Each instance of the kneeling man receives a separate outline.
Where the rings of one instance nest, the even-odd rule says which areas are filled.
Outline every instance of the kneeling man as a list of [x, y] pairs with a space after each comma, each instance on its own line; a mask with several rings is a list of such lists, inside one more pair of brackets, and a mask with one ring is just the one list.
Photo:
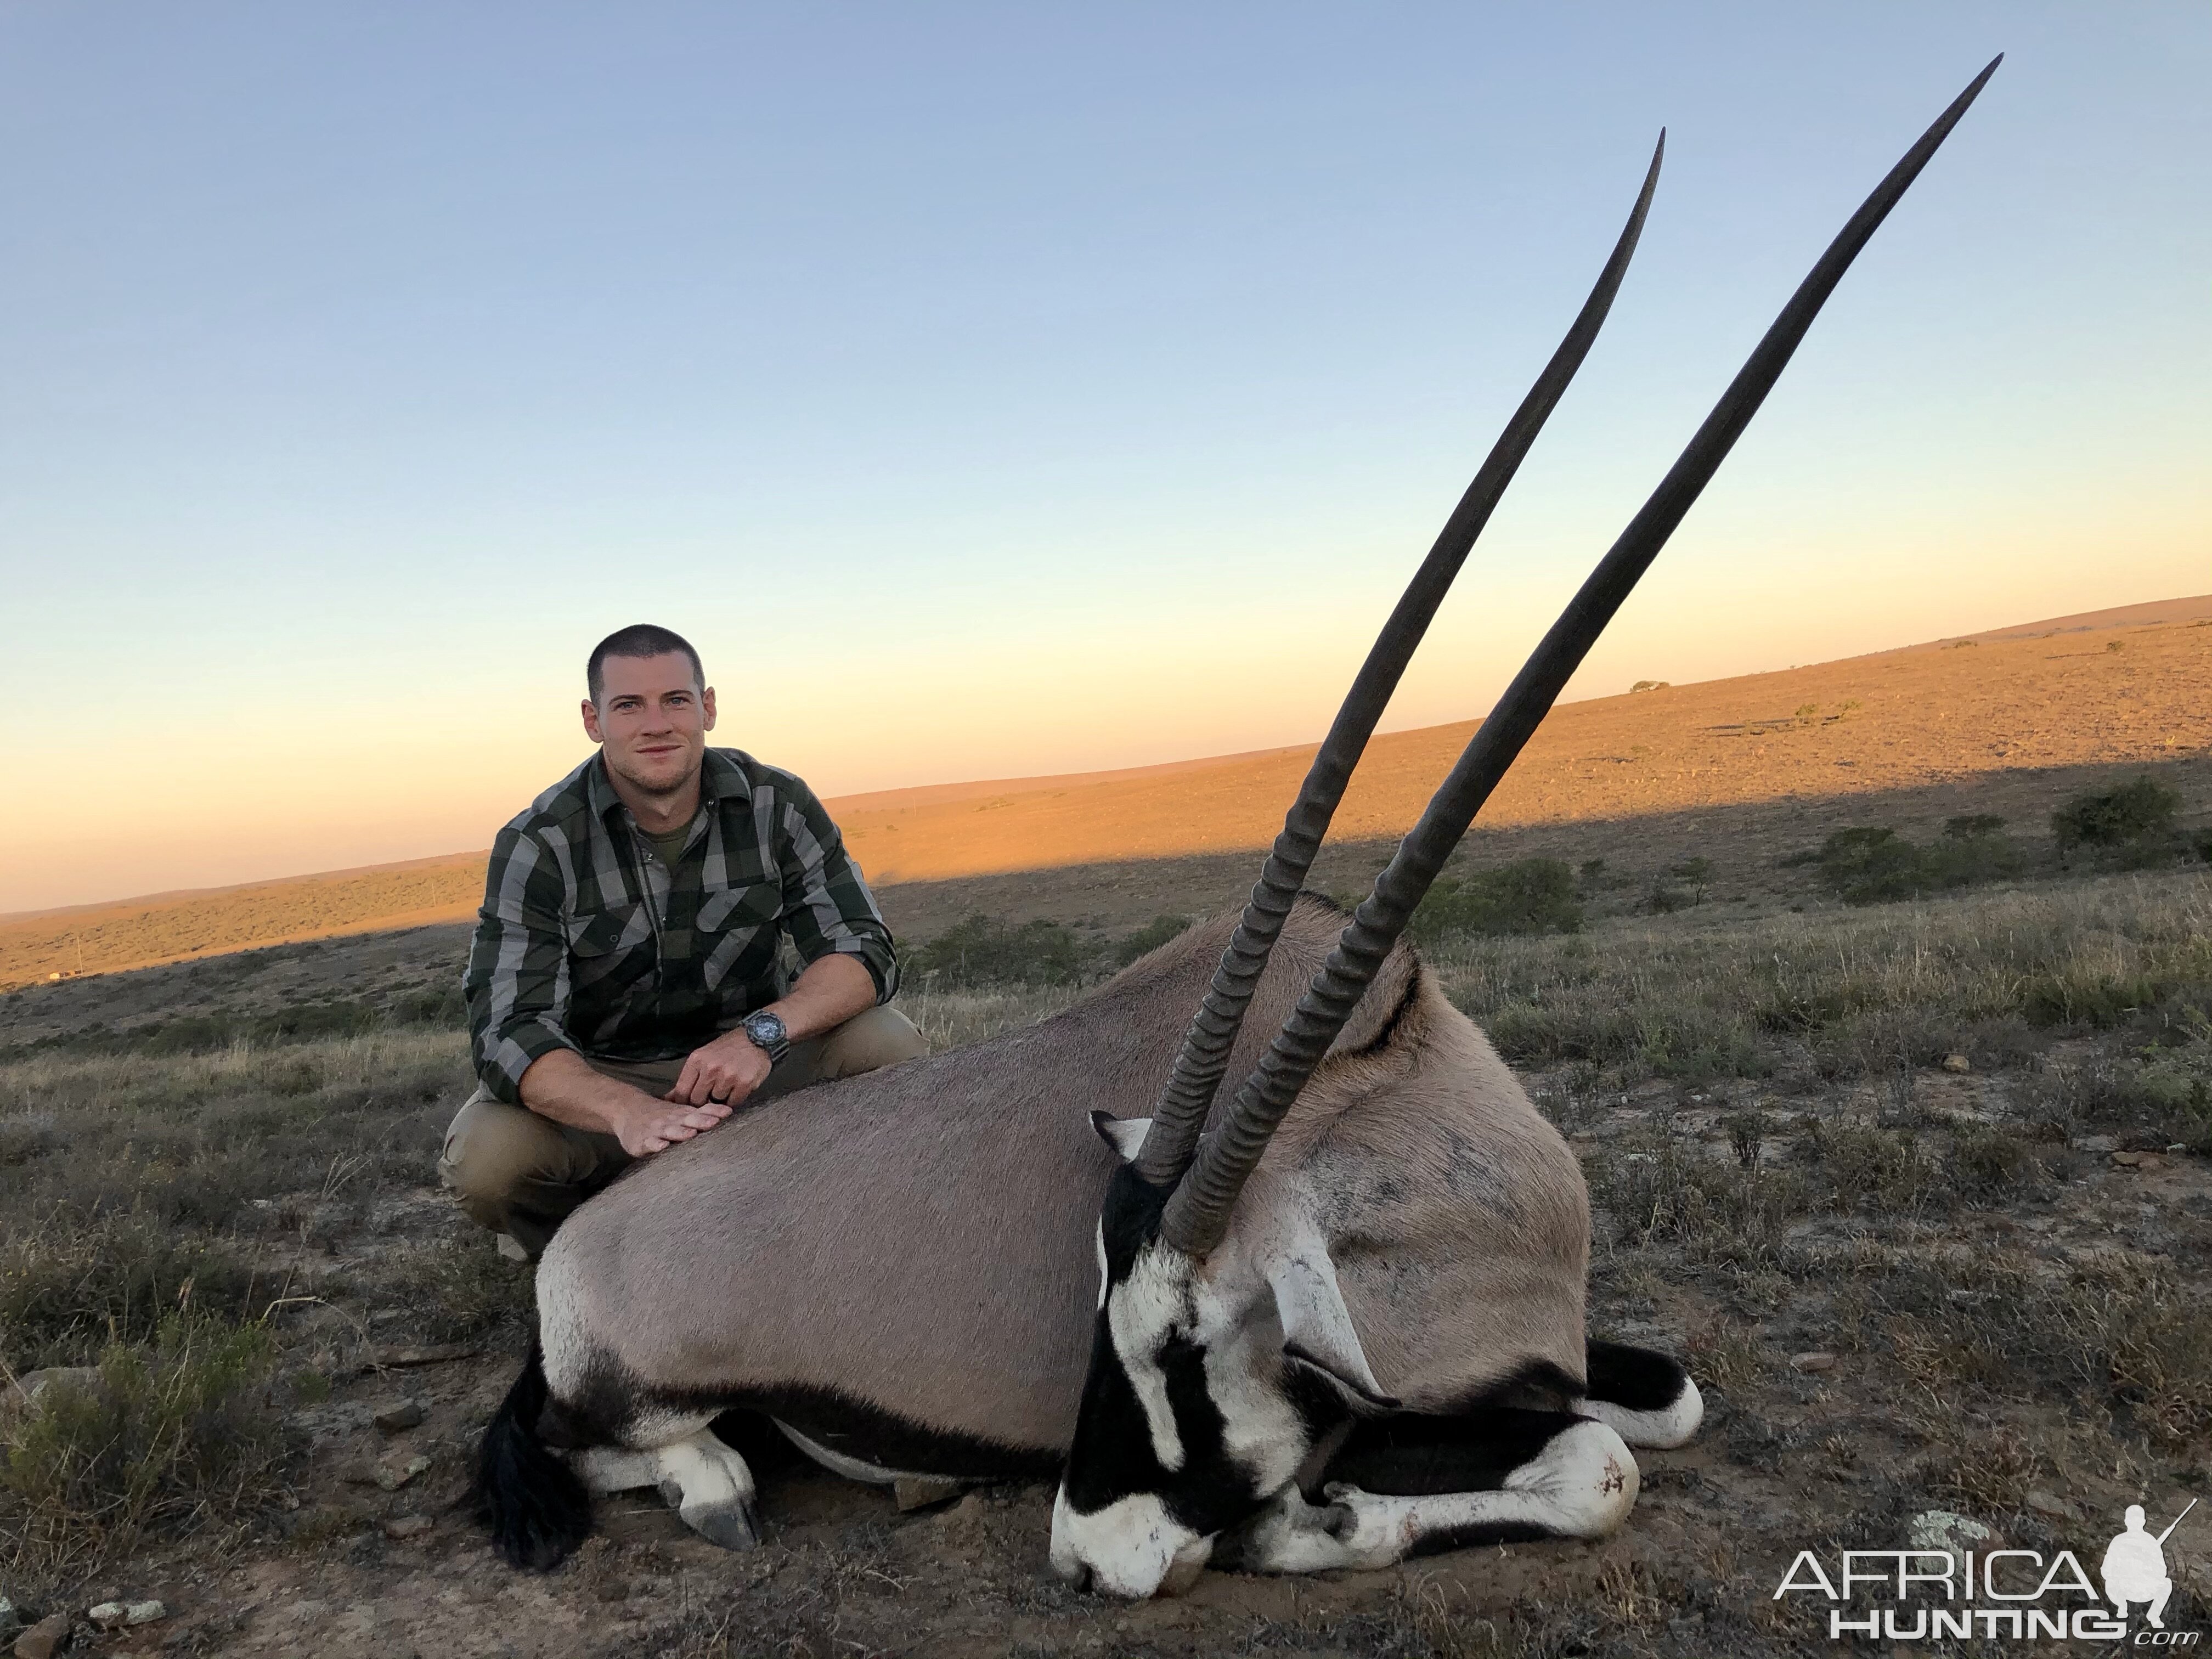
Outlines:
[[836, 826], [803, 781], [740, 750], [707, 747], [716, 705], [693, 647], [666, 629], [639, 624], [610, 635], [590, 655], [582, 723], [600, 750], [498, 833], [465, 982], [479, 1087], [448, 1128], [439, 1169], [466, 1212], [534, 1259], [566, 1215], [633, 1161], [711, 1129], [738, 1109], [815, 1082], [873, 1069], [926, 1053], [921, 1034], [886, 1003], [897, 987], [893, 940]]

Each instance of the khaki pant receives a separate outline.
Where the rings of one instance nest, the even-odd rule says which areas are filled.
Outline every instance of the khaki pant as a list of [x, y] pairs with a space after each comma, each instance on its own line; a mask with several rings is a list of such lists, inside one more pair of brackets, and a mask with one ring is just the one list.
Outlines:
[[[441, 1179], [471, 1218], [497, 1232], [511, 1235], [534, 1260], [567, 1214], [608, 1183], [633, 1161], [615, 1136], [565, 1126], [520, 1106], [501, 1102], [480, 1087], [462, 1107], [447, 1130], [438, 1166]], [[878, 1006], [819, 1036], [797, 1042], [745, 1103], [757, 1103], [813, 1084], [867, 1072], [927, 1054], [927, 1040], [900, 1012]], [[685, 1060], [629, 1063], [586, 1056], [586, 1061], [602, 1074], [635, 1085], [659, 1097], [675, 1086]]]

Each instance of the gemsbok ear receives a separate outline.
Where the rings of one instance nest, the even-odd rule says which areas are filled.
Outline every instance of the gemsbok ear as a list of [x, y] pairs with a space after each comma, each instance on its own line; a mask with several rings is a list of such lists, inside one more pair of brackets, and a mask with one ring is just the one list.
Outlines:
[[1332, 1385], [1351, 1410], [1364, 1415], [1398, 1411], [1402, 1402], [1384, 1392], [1372, 1372], [1341, 1295], [1333, 1266], [1324, 1251], [1284, 1256], [1268, 1271], [1285, 1337], [1285, 1359]]
[[1131, 1163], [1137, 1158], [1152, 1123], [1150, 1116], [1117, 1120], [1104, 1111], [1095, 1111], [1091, 1114], [1091, 1125], [1097, 1134], [1123, 1163]]

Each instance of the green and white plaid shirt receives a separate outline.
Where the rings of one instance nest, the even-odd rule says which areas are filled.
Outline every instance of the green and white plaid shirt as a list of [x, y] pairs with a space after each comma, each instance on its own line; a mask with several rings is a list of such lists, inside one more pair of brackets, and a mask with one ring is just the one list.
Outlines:
[[682, 1056], [784, 994], [778, 949], [787, 937], [805, 964], [836, 952], [858, 957], [875, 979], [880, 1002], [897, 988], [891, 936], [836, 825], [803, 781], [739, 750], [708, 748], [703, 761], [701, 811], [673, 866], [662, 863], [614, 792], [596, 753], [498, 833], [465, 981], [476, 1070], [495, 1097], [516, 1103], [521, 1076], [538, 1057], [562, 1047], [620, 1060]]

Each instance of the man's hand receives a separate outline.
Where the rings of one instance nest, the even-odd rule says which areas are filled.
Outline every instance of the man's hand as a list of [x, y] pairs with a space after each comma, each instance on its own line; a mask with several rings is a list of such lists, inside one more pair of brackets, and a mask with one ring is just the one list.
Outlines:
[[669, 1146], [691, 1138], [718, 1125], [730, 1115], [731, 1108], [726, 1104], [710, 1103], [696, 1106], [658, 1101], [644, 1097], [642, 1103], [620, 1117], [614, 1130], [624, 1150], [635, 1158], [665, 1150]]
[[767, 1078], [772, 1067], [767, 1054], [750, 1040], [741, 1030], [726, 1033], [691, 1053], [667, 1100], [677, 1104], [709, 1110], [719, 1106], [726, 1116], [727, 1109], [741, 1104]]

